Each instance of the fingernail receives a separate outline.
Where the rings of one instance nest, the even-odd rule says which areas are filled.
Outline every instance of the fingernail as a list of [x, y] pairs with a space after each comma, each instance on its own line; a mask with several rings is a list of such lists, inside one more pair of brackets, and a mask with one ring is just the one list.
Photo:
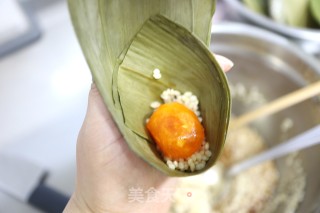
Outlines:
[[227, 71], [231, 69], [234, 65], [234, 63], [229, 59], [221, 55], [217, 55], [217, 53], [215, 56], [218, 62], [225, 72], [226, 71]]

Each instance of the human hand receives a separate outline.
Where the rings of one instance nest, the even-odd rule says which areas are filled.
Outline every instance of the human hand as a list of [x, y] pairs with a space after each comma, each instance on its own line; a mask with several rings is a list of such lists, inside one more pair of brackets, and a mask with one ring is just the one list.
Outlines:
[[[175, 187], [176, 178], [169, 178], [148, 164], [132, 152], [124, 140], [105, 105], [95, 85], [93, 83], [89, 95], [87, 113], [78, 137], [77, 146], [77, 171], [76, 188], [64, 212], [65, 213], [81, 212], [86, 213], [141, 212], [168, 212], [171, 202], [171, 197]], [[216, 58], [224, 71], [228, 71], [233, 66], [232, 62], [222, 56], [216, 55]], [[153, 189], [157, 194], [157, 200], [153, 202], [148, 202], [144, 197], [144, 190]], [[129, 197], [133, 189], [140, 194], [131, 194], [140, 197]]]

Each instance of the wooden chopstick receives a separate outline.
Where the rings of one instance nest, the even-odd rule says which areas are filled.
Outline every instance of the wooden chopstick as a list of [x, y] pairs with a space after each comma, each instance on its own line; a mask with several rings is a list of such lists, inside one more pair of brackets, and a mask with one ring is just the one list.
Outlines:
[[316, 82], [295, 91], [281, 97], [256, 109], [238, 117], [231, 121], [229, 128], [232, 129], [238, 128], [255, 120], [259, 118], [264, 117], [282, 110], [301, 102], [318, 94], [320, 94], [320, 81]]

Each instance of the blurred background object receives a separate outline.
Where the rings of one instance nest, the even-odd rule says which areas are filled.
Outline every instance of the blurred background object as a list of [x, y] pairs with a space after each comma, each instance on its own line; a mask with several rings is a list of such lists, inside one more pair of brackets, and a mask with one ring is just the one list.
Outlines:
[[320, 59], [320, 8], [318, 0], [293, 0], [295, 1], [287, 0], [223, 0], [219, 5], [229, 11], [228, 12], [225, 18], [239, 22], [244, 22], [256, 25], [256, 26], [264, 28], [280, 34], [293, 41], [300, 46], [307, 52], [314, 55]]
[[38, 39], [40, 35], [40, 31], [32, 13], [31, 13], [26, 4], [21, 4], [15, 0], [5, 0], [0, 2], [0, 57], [7, 54], [32, 42]]
[[[241, 115], [267, 103], [313, 82], [320, 80], [320, 65], [318, 60], [303, 51], [287, 39], [278, 35], [256, 27], [238, 23], [222, 23], [214, 26], [213, 30], [211, 46], [212, 51], [230, 58], [235, 65], [232, 71], [227, 74], [231, 89], [233, 104], [232, 113], [236, 116]], [[300, 166], [292, 167], [290, 157], [282, 158], [275, 161], [279, 174], [279, 182], [270, 199], [265, 204], [265, 209], [269, 209], [269, 212], [295, 212], [300, 213], [320, 211], [320, 175], [316, 172], [320, 158], [320, 145], [299, 152], [295, 158]], [[249, 126], [260, 134], [264, 140], [267, 147], [271, 147], [299, 134], [320, 123], [320, 96], [310, 99], [274, 114], [257, 120]], [[287, 198], [277, 204], [281, 196]], [[296, 177], [289, 181], [289, 176]], [[255, 181], [254, 177], [249, 182]]]
[[[221, 0], [217, 2], [217, 7], [214, 19], [212, 41], [212, 50], [229, 58], [235, 63], [233, 72], [227, 73], [233, 95], [233, 106], [232, 110], [235, 115], [241, 115], [276, 98], [289, 93], [302, 86], [320, 80], [320, 28], [305, 28], [290, 26], [283, 23], [278, 23], [265, 15], [266, 9], [260, 6], [271, 1], [266, 0]], [[280, 171], [280, 182], [278, 188], [269, 201], [265, 210], [273, 212], [315, 212], [320, 212], [320, 187], [319, 177], [315, 178], [316, 162], [319, 162], [318, 154], [320, 146], [300, 152], [297, 160], [302, 161], [302, 173], [296, 177], [296, 183], [284, 189], [282, 183], [290, 173], [289, 164], [290, 160], [282, 159], [276, 161], [277, 167]], [[305, 128], [313, 126], [320, 123], [318, 115], [320, 110], [319, 97], [309, 100], [268, 117], [256, 121], [250, 127], [262, 135], [268, 146], [272, 146], [300, 132]], [[299, 185], [304, 175], [306, 184], [303, 188], [301, 203], [296, 201], [297, 197], [291, 199], [292, 203], [284, 203], [274, 209], [273, 201], [277, 200], [279, 196], [286, 196], [287, 192], [298, 195]], [[289, 206], [294, 202], [298, 203], [296, 211]], [[307, 107], [308, 103], [313, 105], [312, 109]], [[300, 16], [296, 12], [297, 18], [304, 19]], [[312, 10], [319, 11], [318, 6]], [[297, 1], [290, 1], [291, 5]], [[281, 0], [275, 0], [274, 2], [281, 2]], [[287, 0], [286, 7], [289, 8]], [[311, 117], [307, 118], [310, 112]]]
[[[75, 167], [75, 148], [78, 132], [80, 128], [85, 114], [88, 94], [91, 83], [91, 75], [73, 31], [67, 7], [67, 2], [63, 0], [22, 0], [17, 5], [26, 5], [30, 14], [34, 19], [41, 30], [41, 37], [26, 45], [0, 57], [0, 151], [14, 158], [24, 159], [33, 163], [46, 170], [49, 174], [45, 181], [45, 185], [67, 196], [71, 195], [74, 189]], [[21, 213], [38, 212], [35, 208], [28, 206], [19, 201], [0, 194], [0, 212]], [[0, 19], [1, 23], [13, 18], [10, 14]], [[19, 168], [11, 168], [16, 171]], [[5, 0], [0, 4], [4, 2], [13, 0]], [[0, 7], [1, 11], [6, 9]], [[21, 176], [21, 181], [25, 180]], [[22, 13], [26, 10], [21, 9]]]

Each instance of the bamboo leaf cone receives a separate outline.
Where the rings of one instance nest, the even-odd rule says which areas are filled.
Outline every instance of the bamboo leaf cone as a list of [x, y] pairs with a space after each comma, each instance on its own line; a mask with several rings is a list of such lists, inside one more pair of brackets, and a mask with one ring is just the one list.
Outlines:
[[[69, 0], [69, 8], [74, 27], [94, 80], [108, 108], [130, 148], [147, 162], [159, 170], [170, 176], [187, 176], [197, 174], [204, 171], [213, 165], [221, 152], [225, 139], [230, 115], [230, 93], [225, 75], [209, 50], [211, 20], [215, 6], [215, 1], [159, 0], [155, 1], [145, 0], [95, 0], [91, 1], [79, 0]], [[145, 129], [145, 120], [151, 113], [150, 103], [158, 99], [164, 89], [173, 88], [182, 91], [191, 91], [198, 96], [206, 134], [213, 155], [203, 170], [191, 173], [172, 170], [167, 167]], [[152, 78], [152, 72], [154, 68], [160, 68], [163, 77], [158, 81]]]

